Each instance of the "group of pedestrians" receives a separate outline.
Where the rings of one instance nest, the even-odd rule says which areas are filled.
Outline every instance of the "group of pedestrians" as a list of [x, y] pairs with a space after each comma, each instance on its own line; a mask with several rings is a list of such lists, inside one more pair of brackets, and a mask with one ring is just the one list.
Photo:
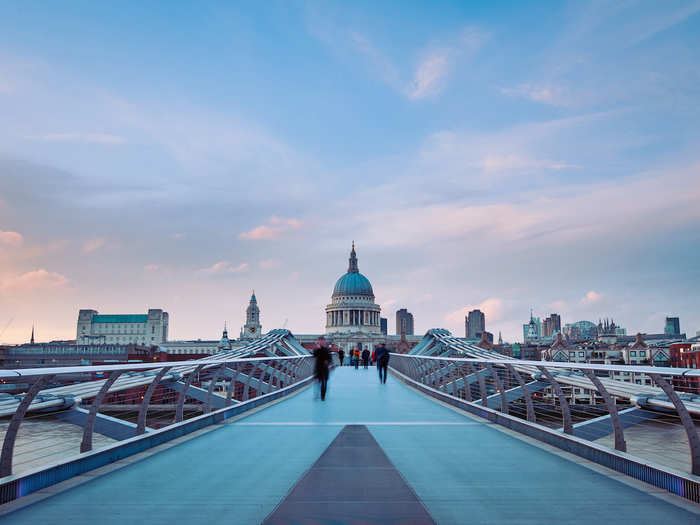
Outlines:
[[[350, 364], [357, 370], [361, 361], [365, 370], [368, 368], [370, 360], [375, 363], [378, 371], [380, 383], [386, 383], [390, 353], [384, 343], [380, 343], [372, 353], [366, 347], [364, 348], [360, 345], [350, 351]], [[330, 349], [326, 344], [325, 338], [322, 336], [318, 339], [316, 347], [313, 352], [315, 359], [315, 365], [314, 374], [320, 388], [320, 396], [322, 401], [325, 400], [330, 372], [330, 365], [332, 361], [332, 355]], [[345, 362], [345, 351], [341, 349], [337, 352], [340, 362], [340, 366], [344, 366]]]

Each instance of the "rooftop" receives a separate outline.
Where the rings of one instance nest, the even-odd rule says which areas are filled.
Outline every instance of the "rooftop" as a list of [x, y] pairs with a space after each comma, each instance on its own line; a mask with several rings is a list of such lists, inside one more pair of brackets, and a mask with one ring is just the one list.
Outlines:
[[148, 314], [108, 314], [102, 315], [98, 314], [93, 316], [92, 321], [93, 324], [98, 323], [146, 323], [148, 318]]

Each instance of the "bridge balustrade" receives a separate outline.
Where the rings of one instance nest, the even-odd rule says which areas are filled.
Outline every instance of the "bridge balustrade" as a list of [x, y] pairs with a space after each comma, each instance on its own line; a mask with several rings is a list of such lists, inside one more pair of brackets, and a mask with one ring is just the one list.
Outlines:
[[[308, 355], [257, 357], [231, 357], [223, 355], [196, 361], [126, 364], [36, 369], [0, 370], [0, 380], [12, 391], [12, 385], [18, 385], [16, 394], [0, 394], [0, 434], [3, 444], [0, 460], [0, 503], [21, 496], [19, 486], [11, 481], [20, 475], [88, 455], [97, 450], [117, 449], [121, 444], [136, 442], [141, 438], [158, 435], [156, 441], [163, 442], [220, 421], [293, 392], [310, 381], [313, 371], [313, 358]], [[84, 469], [95, 468], [94, 462]]]
[[[700, 395], [696, 392], [684, 392], [674, 388], [700, 376], [700, 371], [687, 369], [514, 360], [476, 348], [458, 357], [446, 357], [427, 355], [391, 354], [390, 367], [396, 376], [427, 394], [500, 424], [546, 441], [551, 440], [552, 431], [591, 443], [593, 447], [607, 447], [615, 452], [610, 458], [630, 454], [661, 466], [661, 470], [687, 473], [700, 477], [700, 440], [697, 427], [700, 416]], [[694, 478], [693, 487], [682, 490], [698, 492], [698, 479]], [[700, 502], [700, 492], [691, 498]], [[538, 434], [537, 428], [547, 431]]]

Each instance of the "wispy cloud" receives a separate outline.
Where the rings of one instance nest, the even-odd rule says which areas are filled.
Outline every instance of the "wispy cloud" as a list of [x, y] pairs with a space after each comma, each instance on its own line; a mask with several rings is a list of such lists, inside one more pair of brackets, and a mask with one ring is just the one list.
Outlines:
[[262, 269], [268, 270], [277, 269], [281, 267], [281, 261], [280, 261], [276, 259], [264, 259], [266, 260], [261, 260], [259, 263], [259, 267]]
[[366, 57], [374, 73], [377, 74], [384, 83], [398, 90], [402, 90], [401, 75], [398, 67], [387, 57], [370, 41], [369, 37], [357, 31], [350, 31], [348, 34], [350, 41], [354, 48]]
[[589, 290], [584, 296], [581, 300], [581, 303], [588, 305], [596, 304], [602, 301], [603, 295], [593, 290]]
[[103, 133], [67, 132], [62, 133], [50, 133], [39, 135], [31, 135], [23, 137], [28, 140], [51, 142], [80, 142], [87, 143], [110, 144], [122, 144], [126, 142], [126, 138], [116, 135]]
[[0, 231], [0, 245], [13, 246], [20, 246], [23, 242], [23, 236], [19, 233], [12, 231]]
[[198, 270], [199, 273], [212, 275], [223, 274], [239, 273], [246, 270], [249, 266], [248, 263], [241, 263], [237, 265], [232, 265], [232, 263], [228, 261], [220, 261], [208, 267]]
[[260, 225], [248, 231], [241, 233], [237, 236], [241, 239], [250, 240], [276, 240], [283, 234], [293, 230], [297, 230], [302, 227], [303, 223], [297, 219], [293, 218], [285, 218], [273, 216], [268, 220], [267, 224]]
[[417, 65], [410, 83], [405, 90], [406, 95], [412, 99], [419, 99], [438, 94], [444, 88], [445, 80], [457, 60], [465, 56], [476, 52], [487, 38], [486, 34], [474, 27], [466, 27], [457, 39], [442, 47], [427, 52]]
[[418, 59], [410, 71], [397, 65], [400, 61], [391, 58], [378, 46], [374, 43], [369, 35], [357, 29], [346, 30], [340, 22], [336, 22], [327, 18], [323, 19], [315, 12], [314, 23], [309, 26], [311, 34], [340, 53], [359, 54], [366, 63], [366, 67], [383, 83], [410, 100], [417, 100], [437, 95], [445, 88], [447, 77], [457, 62], [473, 54], [481, 47], [488, 37], [487, 33], [473, 26], [467, 26], [457, 34], [437, 39], [435, 43], [427, 45], [417, 53]]
[[382, 302], [380, 306], [382, 310], [387, 310], [391, 307], [395, 305], [396, 305], [397, 301], [396, 299], [390, 299], [383, 302]]
[[443, 81], [449, 69], [449, 52], [443, 50], [431, 54], [420, 62], [416, 70], [412, 81], [407, 91], [409, 98], [418, 99], [437, 93], [441, 90]]
[[573, 105], [572, 95], [566, 87], [554, 85], [543, 85], [521, 84], [514, 87], [503, 87], [498, 90], [503, 94], [510, 97], [523, 98], [528, 99], [532, 101], [550, 105], [564, 107]]
[[[442, 201], [429, 204], [418, 199], [404, 201], [398, 206], [364, 213], [361, 222], [352, 226], [364, 235], [364, 242], [384, 246], [422, 246], [438, 242], [462, 240], [474, 245], [495, 246], [509, 243], [535, 245], [564, 245], [582, 240], [637, 233], [640, 223], [648, 224], [648, 232], [697, 223], [700, 218], [700, 190], [695, 183], [700, 166], [691, 165], [658, 172], [654, 171], [620, 180], [571, 185], [552, 189], [545, 194], [536, 190], [522, 191], [515, 200], [511, 197], [496, 202], [476, 203], [470, 199]], [[374, 189], [378, 200], [399, 192], [398, 188]], [[679, 186], [688, 189], [680, 199], [676, 190]], [[596, 202], [596, 214], [590, 214], [590, 205]], [[622, 202], [618, 195], [626, 195]]]
[[554, 170], [581, 168], [579, 165], [571, 164], [545, 159], [540, 160], [527, 158], [516, 155], [504, 154], [506, 155], [488, 155], [484, 157], [474, 165], [488, 172], [493, 172], [522, 169], [525, 168], [538, 168]]
[[176, 233], [174, 233], [170, 235], [170, 238], [176, 240], [180, 240], [186, 237], [186, 233], [180, 232]]
[[7, 292], [21, 292], [38, 289], [62, 287], [68, 283], [68, 279], [64, 275], [54, 272], [49, 272], [43, 268], [38, 270], [32, 271], [6, 278], [0, 281], [0, 290]]
[[87, 241], [83, 243], [82, 248], [83, 253], [92, 253], [104, 247], [106, 243], [105, 239], [99, 238], [95, 238]]
[[504, 304], [502, 300], [497, 298], [489, 298], [476, 305], [471, 305], [465, 306], [445, 316], [445, 321], [451, 324], [461, 323], [463, 324], [468, 312], [477, 309], [481, 310], [485, 315], [487, 322], [497, 322], [502, 320], [504, 311]]
[[161, 268], [157, 265], [154, 264], [144, 265], [144, 270], [150, 272], [159, 270]]

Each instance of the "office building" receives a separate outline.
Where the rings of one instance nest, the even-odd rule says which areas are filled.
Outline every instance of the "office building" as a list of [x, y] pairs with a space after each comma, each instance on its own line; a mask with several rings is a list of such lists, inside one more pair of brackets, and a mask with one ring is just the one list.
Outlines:
[[485, 331], [485, 314], [478, 309], [476, 309], [469, 312], [465, 319], [465, 337], [468, 339], [479, 339], [481, 333]]
[[396, 314], [396, 334], [399, 335], [403, 333], [407, 335], [414, 335], [414, 322], [413, 315], [404, 308], [397, 311]]
[[679, 336], [681, 332], [680, 329], [679, 317], [666, 317], [665, 321], [665, 325], [664, 334], [671, 336]]
[[552, 313], [549, 317], [545, 318], [542, 324], [542, 336], [546, 338], [551, 338], [557, 333], [561, 333], [561, 319], [559, 315], [560, 314]]

